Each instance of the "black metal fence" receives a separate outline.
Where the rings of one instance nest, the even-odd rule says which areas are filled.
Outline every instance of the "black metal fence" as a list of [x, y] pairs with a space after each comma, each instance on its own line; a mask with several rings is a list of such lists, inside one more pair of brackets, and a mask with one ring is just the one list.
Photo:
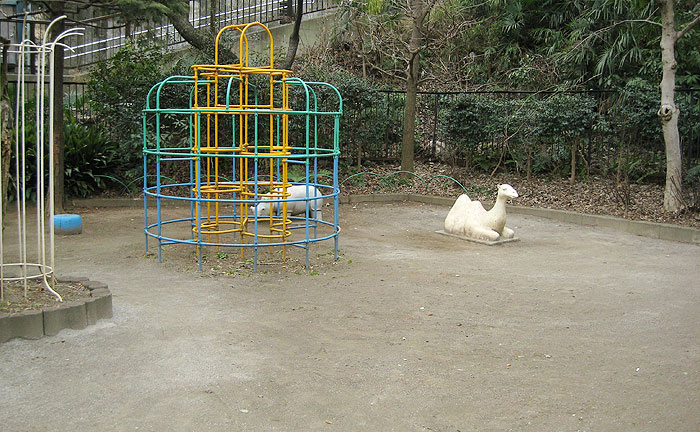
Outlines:
[[[547, 139], [541, 135], [529, 133], [518, 123], [525, 112], [530, 119], [556, 93], [523, 91], [463, 92], [419, 92], [417, 100], [416, 132], [414, 142], [417, 159], [439, 160], [454, 164], [470, 164], [475, 169], [491, 170], [498, 164], [501, 168], [524, 170], [526, 162], [523, 149], [530, 151], [531, 158], [548, 161], [547, 170], [565, 169], [570, 160], [571, 140], [577, 141], [580, 160], [590, 172], [611, 171], [626, 162], [628, 170], [636, 170], [639, 176], [662, 176], [665, 171], [664, 141], [659, 122], [655, 114], [659, 99], [657, 94], [648, 94], [648, 106], [643, 106], [642, 120], [649, 124], [648, 133], [634, 136], [627, 133], [627, 126], [614, 119], [614, 103], [619, 94], [609, 90], [593, 90], [567, 93], [592, 100], [596, 117], [574, 136], [564, 133], [561, 140]], [[400, 160], [405, 94], [401, 91], [376, 91], [369, 95], [344, 94], [344, 114], [341, 120], [341, 152], [346, 162], [355, 164], [370, 161], [396, 162]], [[686, 169], [700, 164], [700, 89], [678, 89], [676, 93], [676, 103], [682, 108], [679, 124], [683, 162]], [[493, 110], [484, 139], [467, 142], [448, 128], [450, 121], [467, 122], [475, 119], [459, 118], [460, 113], [455, 111], [456, 102], [465, 98], [480, 98], [485, 104], [485, 111]], [[78, 120], [95, 119], [87, 96], [87, 83], [68, 79], [64, 83], [63, 103]], [[10, 80], [11, 96], [17, 82]], [[506, 101], [506, 112], [492, 107], [502, 106]], [[482, 127], [478, 118], [475, 128]], [[30, 86], [30, 93], [36, 87]]]
[[[75, 118], [79, 120], [90, 119], [93, 114], [87, 95], [87, 83], [70, 79], [64, 80], [63, 93], [64, 109], [72, 113]], [[30, 76], [25, 79], [26, 89], [26, 99], [30, 104], [34, 103], [37, 90], [36, 76]], [[10, 101], [14, 109], [16, 102], [16, 88], [18, 83], [16, 78], [12, 78], [8, 81]], [[48, 81], [44, 90], [48, 92]]]
[[[484, 169], [490, 169], [497, 165], [525, 170], [525, 157], [547, 157], [548, 161], [559, 160], [562, 168], [570, 161], [571, 141], [576, 140], [580, 159], [589, 169], [610, 170], [625, 156], [628, 164], [638, 164], [638, 171], [649, 170], [662, 175], [665, 169], [664, 144], [660, 123], [655, 115], [660, 97], [654, 94], [647, 94], [650, 104], [632, 108], [643, 112], [634, 114], [647, 131], [642, 134], [629, 132], [623, 120], [615, 118], [619, 93], [607, 89], [563, 93], [524, 91], [438, 92], [418, 92], [415, 149], [418, 158], [456, 163], [481, 162]], [[361, 108], [346, 109], [344, 122], [347, 127], [341, 134], [342, 153], [354, 163], [370, 160], [377, 161], [396, 161], [400, 159], [405, 95], [404, 91], [378, 91], [373, 103]], [[519, 119], [534, 118], [550, 98], [563, 94], [590, 101], [593, 116], [588, 124], [574, 136], [566, 131], [566, 123], [559, 126], [561, 139], [545, 139], [540, 132], [526, 131]], [[682, 109], [679, 125], [684, 166], [689, 167], [700, 164], [700, 89], [678, 89], [676, 93], [676, 103]], [[483, 127], [487, 130], [480, 140], [465, 144], [461, 137], [455, 135], [455, 127], [450, 131], [449, 122], [461, 121], [455, 115], [455, 102], [467, 98], [481, 99], [485, 117], [490, 115], [489, 125], [476, 123], [475, 128]], [[523, 156], [522, 148], [527, 149], [528, 155]], [[637, 162], [630, 161], [632, 155]]]

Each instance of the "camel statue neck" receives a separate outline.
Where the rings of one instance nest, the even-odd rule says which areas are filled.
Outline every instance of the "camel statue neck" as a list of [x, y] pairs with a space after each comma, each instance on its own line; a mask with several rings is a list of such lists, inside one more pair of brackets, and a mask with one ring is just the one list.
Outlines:
[[497, 197], [496, 201], [494, 204], [493, 209], [498, 208], [505, 208], [505, 204], [507, 200], [507, 198], [505, 195], [499, 194]]

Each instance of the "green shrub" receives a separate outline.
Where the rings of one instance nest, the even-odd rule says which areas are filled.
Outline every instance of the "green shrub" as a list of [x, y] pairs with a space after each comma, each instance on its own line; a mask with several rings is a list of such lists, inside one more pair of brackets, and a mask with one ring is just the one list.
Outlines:
[[539, 151], [539, 139], [542, 129], [542, 121], [544, 101], [533, 95], [523, 98], [511, 98], [502, 101], [504, 113], [502, 121], [503, 132], [506, 142], [507, 153], [505, 158], [504, 165], [512, 165], [517, 172], [525, 171], [529, 174], [545, 171], [545, 161], [542, 156], [547, 153]]
[[514, 165], [517, 170], [527, 167], [528, 172], [549, 171], [566, 167], [561, 163], [570, 160], [570, 151], [566, 146], [581, 140], [597, 120], [595, 99], [589, 97], [563, 94], [555, 94], [546, 99], [538, 99], [534, 96], [524, 99], [510, 98], [504, 99], [478, 95], [466, 94], [455, 99], [448, 107], [440, 126], [448, 147], [452, 148], [459, 157], [466, 159], [469, 164], [485, 171], [493, 169], [499, 162], [503, 165]]
[[603, 168], [609, 171], [615, 171], [618, 181], [627, 180], [637, 182], [650, 178], [658, 177], [662, 169], [660, 163], [663, 157], [664, 147], [662, 128], [657, 113], [659, 102], [659, 94], [655, 86], [641, 79], [635, 79], [628, 82], [625, 86], [613, 100], [608, 115], [608, 123], [606, 128], [607, 136], [606, 144], [613, 150], [615, 156], [608, 159], [610, 166]]
[[466, 159], [468, 166], [476, 166], [483, 171], [491, 169], [497, 162], [497, 155], [490, 150], [496, 142], [502, 138], [502, 134], [496, 124], [498, 120], [502, 118], [503, 108], [502, 101], [479, 95], [468, 94], [459, 96], [449, 103], [444, 114], [441, 119], [441, 134], [444, 138], [446, 146], [458, 158]]
[[106, 185], [104, 176], [109, 176], [114, 173], [114, 169], [120, 164], [117, 155], [117, 147], [100, 127], [95, 125], [86, 125], [78, 123], [73, 116], [69, 115], [64, 125], [65, 161], [65, 177], [64, 184], [66, 195], [76, 197], [87, 197], [104, 189]]
[[98, 63], [90, 73], [88, 88], [89, 95], [96, 122], [106, 130], [115, 142], [119, 143], [119, 152], [121, 156], [122, 169], [127, 170], [139, 165], [142, 159], [142, 111], [145, 107], [146, 97], [150, 88], [164, 77], [160, 69], [163, 53], [158, 47], [139, 47], [128, 44], [109, 59]]
[[[399, 136], [396, 132], [397, 125], [389, 122], [386, 115], [388, 102], [385, 95], [377, 90], [381, 88], [368, 80], [343, 71], [328, 71], [318, 68], [309, 67], [300, 72], [300, 77], [306, 81], [326, 82], [337, 88], [343, 99], [343, 114], [340, 119], [340, 138], [341, 152], [345, 158], [356, 160], [358, 151], [372, 158], [381, 158], [387, 146], [387, 137], [392, 140]], [[333, 101], [338, 99], [328, 91], [325, 96], [321, 93], [320, 98], [326, 97]], [[324, 122], [329, 123], [333, 119], [327, 118]], [[331, 124], [326, 126], [330, 130]]]
[[[106, 185], [104, 176], [110, 176], [119, 164], [117, 157], [117, 147], [112, 141], [108, 139], [106, 133], [97, 125], [90, 125], [80, 124], [70, 112], [66, 109], [66, 119], [64, 123], [65, 167], [64, 187], [66, 195], [76, 197], [87, 197], [105, 189]], [[28, 122], [25, 126], [25, 180], [27, 200], [36, 201], [37, 196], [36, 157], [36, 125], [32, 122]], [[45, 185], [48, 185], [48, 166], [49, 162], [48, 147], [49, 142], [48, 125], [45, 125], [45, 151], [44, 158], [45, 174]], [[15, 180], [11, 174], [8, 196], [12, 200], [17, 199]], [[35, 114], [35, 104], [32, 100], [27, 106], [26, 118], [33, 118]], [[13, 143], [11, 167], [16, 163]]]
[[663, 137], [660, 122], [657, 115], [659, 96], [657, 89], [649, 83], [640, 79], [630, 80], [620, 91], [616, 99], [612, 100], [612, 105], [608, 113], [612, 133], [616, 136], [616, 140], [625, 146], [638, 147], [640, 143], [645, 143], [641, 148], [649, 148], [650, 144], [657, 148], [663, 148]]

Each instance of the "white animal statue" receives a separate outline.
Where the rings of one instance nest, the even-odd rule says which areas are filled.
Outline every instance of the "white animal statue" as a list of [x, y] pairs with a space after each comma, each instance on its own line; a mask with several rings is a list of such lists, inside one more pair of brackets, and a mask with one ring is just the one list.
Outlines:
[[[323, 204], [323, 198], [314, 199], [309, 199], [323, 196], [315, 186], [308, 186], [309, 194], [307, 198], [307, 186], [303, 185], [292, 185], [286, 189], [290, 195], [284, 199], [289, 200], [294, 200], [298, 199], [301, 201], [291, 201], [287, 202], [287, 213], [293, 215], [305, 214], [307, 201], [308, 200], [310, 217], [312, 215], [316, 218], [322, 220], [321, 211]], [[274, 201], [280, 198], [273, 199], [269, 197], [262, 197], [261, 201], [271, 201], [269, 202], [261, 202], [255, 206], [250, 206], [250, 211], [253, 216], [257, 213], [257, 217], [269, 216], [271, 212], [276, 214], [277, 207], [282, 205], [282, 202]]]
[[447, 233], [463, 236], [480, 240], [493, 241], [501, 239], [510, 239], [514, 237], [514, 231], [506, 226], [506, 212], [505, 203], [510, 199], [519, 197], [517, 191], [509, 184], [498, 185], [498, 195], [495, 203], [491, 209], [487, 212], [479, 201], [472, 201], [466, 194], [462, 194], [454, 203], [445, 220], [444, 226]]

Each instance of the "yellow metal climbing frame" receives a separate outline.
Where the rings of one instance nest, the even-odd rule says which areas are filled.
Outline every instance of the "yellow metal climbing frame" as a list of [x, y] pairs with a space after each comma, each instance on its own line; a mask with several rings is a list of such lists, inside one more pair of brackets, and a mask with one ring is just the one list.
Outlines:
[[[192, 229], [208, 236], [238, 232], [245, 238], [256, 237], [276, 241], [284, 241], [290, 234], [288, 227], [291, 221], [286, 217], [287, 202], [282, 202], [282, 210], [279, 217], [272, 211], [266, 217], [269, 221], [269, 233], [261, 233], [248, 228], [251, 215], [245, 203], [239, 203], [240, 220], [220, 219], [219, 199], [227, 195], [235, 194], [253, 201], [261, 199], [284, 199], [288, 197], [288, 164], [285, 158], [291, 154], [288, 132], [289, 88], [287, 81], [292, 71], [274, 68], [273, 39], [268, 28], [258, 23], [244, 25], [232, 25], [224, 28], [217, 34], [215, 52], [215, 65], [193, 65], [195, 89], [200, 82], [205, 82], [203, 98], [198, 92], [194, 92], [193, 109], [204, 109], [195, 114], [193, 153], [201, 153], [205, 160], [204, 164], [195, 163], [195, 176], [201, 179], [201, 183], [195, 192], [212, 201], [207, 201], [202, 224]], [[252, 27], [261, 27], [267, 34], [269, 42], [269, 66], [250, 66], [248, 32]], [[218, 64], [222, 35], [228, 31], [239, 31], [239, 64]], [[229, 146], [221, 145], [219, 139], [220, 116], [234, 116], [234, 122], [237, 126], [235, 137], [238, 141]], [[221, 157], [239, 156], [237, 181], [221, 181]], [[267, 83], [266, 101], [259, 101], [253, 96], [261, 90], [252, 91], [251, 86], [253, 81]], [[258, 136], [257, 132], [261, 116], [267, 116], [267, 137]], [[253, 163], [263, 157], [267, 162], [266, 166], [254, 168]], [[231, 84], [239, 87], [234, 100], [230, 100]], [[275, 104], [276, 91], [281, 92], [281, 103]], [[267, 110], [268, 114], [260, 114], [260, 110]], [[283, 245], [283, 257], [287, 250]], [[199, 169], [207, 171], [200, 174]], [[274, 163], [278, 158], [280, 163]]]

